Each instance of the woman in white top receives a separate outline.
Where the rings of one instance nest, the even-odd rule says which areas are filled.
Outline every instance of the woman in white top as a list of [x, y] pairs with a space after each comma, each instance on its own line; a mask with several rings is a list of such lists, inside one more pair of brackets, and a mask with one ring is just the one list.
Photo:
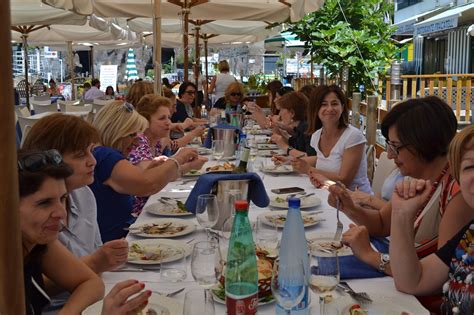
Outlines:
[[220, 73], [218, 74], [212, 79], [209, 91], [210, 94], [214, 92], [216, 100], [224, 96], [226, 90], [229, 84], [236, 81], [235, 77], [229, 74], [230, 68], [228, 63], [225, 59], [219, 62], [218, 67]]
[[358, 189], [364, 192], [372, 193], [370, 183], [367, 176], [367, 163], [365, 149], [366, 140], [361, 131], [349, 125], [347, 100], [339, 87], [335, 86], [324, 86], [311, 95], [308, 115], [309, 119], [307, 132], [312, 134], [310, 144], [317, 151], [317, 156], [294, 159], [292, 164], [295, 170], [309, 175], [312, 180], [323, 177], [333, 181], [341, 182], [352, 190]]

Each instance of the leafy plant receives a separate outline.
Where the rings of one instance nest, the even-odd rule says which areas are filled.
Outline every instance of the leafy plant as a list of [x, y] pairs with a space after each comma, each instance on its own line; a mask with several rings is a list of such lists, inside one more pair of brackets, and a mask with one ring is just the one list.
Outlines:
[[[385, 19], [393, 14], [393, 4], [385, 0], [326, 0], [324, 6], [319, 10], [308, 15], [300, 21], [290, 25], [289, 31], [297, 35], [299, 39], [305, 43], [304, 55], [311, 53], [313, 62], [323, 65], [331, 76], [341, 78], [344, 67], [349, 67], [349, 91], [353, 91], [363, 84], [368, 92], [373, 92], [374, 88], [370, 80], [380, 75], [384, 75], [389, 64], [396, 56], [400, 50], [390, 38], [395, 29]], [[347, 20], [346, 21], [338, 3], [340, 2]]]

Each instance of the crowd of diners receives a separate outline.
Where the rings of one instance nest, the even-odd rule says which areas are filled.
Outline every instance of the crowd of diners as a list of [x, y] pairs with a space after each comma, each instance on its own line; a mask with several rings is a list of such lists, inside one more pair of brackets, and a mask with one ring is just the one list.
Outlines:
[[[472, 280], [474, 264], [473, 250], [474, 216], [474, 126], [469, 126], [458, 132], [457, 121], [450, 106], [437, 97], [426, 97], [399, 102], [384, 118], [381, 128], [386, 141], [388, 158], [393, 159], [396, 167], [384, 182], [381, 196], [374, 196], [367, 174], [366, 140], [361, 131], [350, 124], [348, 101], [343, 91], [337, 86], [306, 86], [297, 92], [278, 81], [272, 81], [267, 85], [269, 111], [246, 98], [244, 85], [231, 76], [226, 61], [219, 64], [220, 73], [211, 84], [210, 90], [220, 94], [208, 115], [221, 115], [222, 111], [236, 111], [246, 114], [263, 128], [272, 128], [271, 140], [284, 152], [272, 158], [275, 164], [289, 163], [318, 189], [329, 189], [328, 203], [335, 207], [338, 202], [342, 211], [354, 222], [343, 235], [342, 242], [350, 247], [360, 260], [393, 277], [397, 289], [415, 295], [429, 308], [460, 314], [472, 314], [474, 310]], [[134, 314], [144, 308], [151, 293], [141, 282], [130, 280], [119, 283], [105, 296], [100, 274], [114, 269], [126, 262], [128, 254], [127, 227], [135, 222], [148, 198], [188, 171], [201, 168], [207, 160], [187, 145], [194, 139], [203, 136], [208, 120], [196, 116], [197, 87], [191, 82], [181, 83], [178, 95], [164, 87], [163, 96], [154, 94], [152, 84], [141, 80], [132, 86], [125, 101], [113, 101], [98, 112], [91, 124], [78, 117], [59, 113], [44, 117], [31, 128], [18, 155], [21, 230], [23, 242], [26, 303], [28, 314], [79, 314], [88, 306], [104, 298], [102, 314]], [[390, 256], [383, 255], [373, 249], [368, 238], [372, 236], [390, 237]]]

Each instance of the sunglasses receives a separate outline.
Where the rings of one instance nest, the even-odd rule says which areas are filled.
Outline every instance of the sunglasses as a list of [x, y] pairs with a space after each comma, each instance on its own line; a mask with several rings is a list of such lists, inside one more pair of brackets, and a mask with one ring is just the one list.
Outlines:
[[230, 96], [236, 97], [234, 96], [239, 96], [239, 97], [243, 95], [240, 93], [230, 93]]
[[60, 153], [56, 149], [52, 149], [43, 152], [39, 152], [30, 154], [23, 157], [18, 160], [18, 170], [23, 171], [36, 172], [41, 170], [47, 166], [57, 166], [63, 163], [63, 159]]
[[134, 106], [130, 103], [126, 102], [125, 101], [121, 107], [122, 108], [124, 108], [127, 112], [132, 113], [134, 110]]

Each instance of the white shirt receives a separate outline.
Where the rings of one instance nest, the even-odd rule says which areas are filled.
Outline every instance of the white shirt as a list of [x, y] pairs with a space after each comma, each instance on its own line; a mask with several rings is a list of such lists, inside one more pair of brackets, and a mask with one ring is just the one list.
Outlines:
[[223, 97], [228, 86], [230, 84], [236, 81], [235, 77], [231, 75], [228, 73], [218, 73], [216, 77], [215, 89], [214, 91], [216, 99], [217, 100], [222, 97]]
[[[320, 151], [319, 146], [320, 139], [323, 128], [316, 131], [311, 138], [310, 145], [317, 151], [317, 157], [316, 168], [328, 172], [339, 173], [342, 162], [343, 154], [345, 150], [360, 144], [366, 143], [366, 139], [360, 130], [350, 125], [345, 130], [335, 145], [332, 149], [328, 157], [325, 157], [324, 154]], [[365, 149], [356, 175], [353, 181], [348, 188], [354, 191], [358, 186], [358, 189], [364, 192], [372, 194], [370, 183], [367, 176], [367, 159]]]
[[105, 93], [97, 88], [96, 86], [93, 86], [85, 93], [84, 98], [86, 100], [92, 100], [97, 98], [101, 98], [105, 97]]

